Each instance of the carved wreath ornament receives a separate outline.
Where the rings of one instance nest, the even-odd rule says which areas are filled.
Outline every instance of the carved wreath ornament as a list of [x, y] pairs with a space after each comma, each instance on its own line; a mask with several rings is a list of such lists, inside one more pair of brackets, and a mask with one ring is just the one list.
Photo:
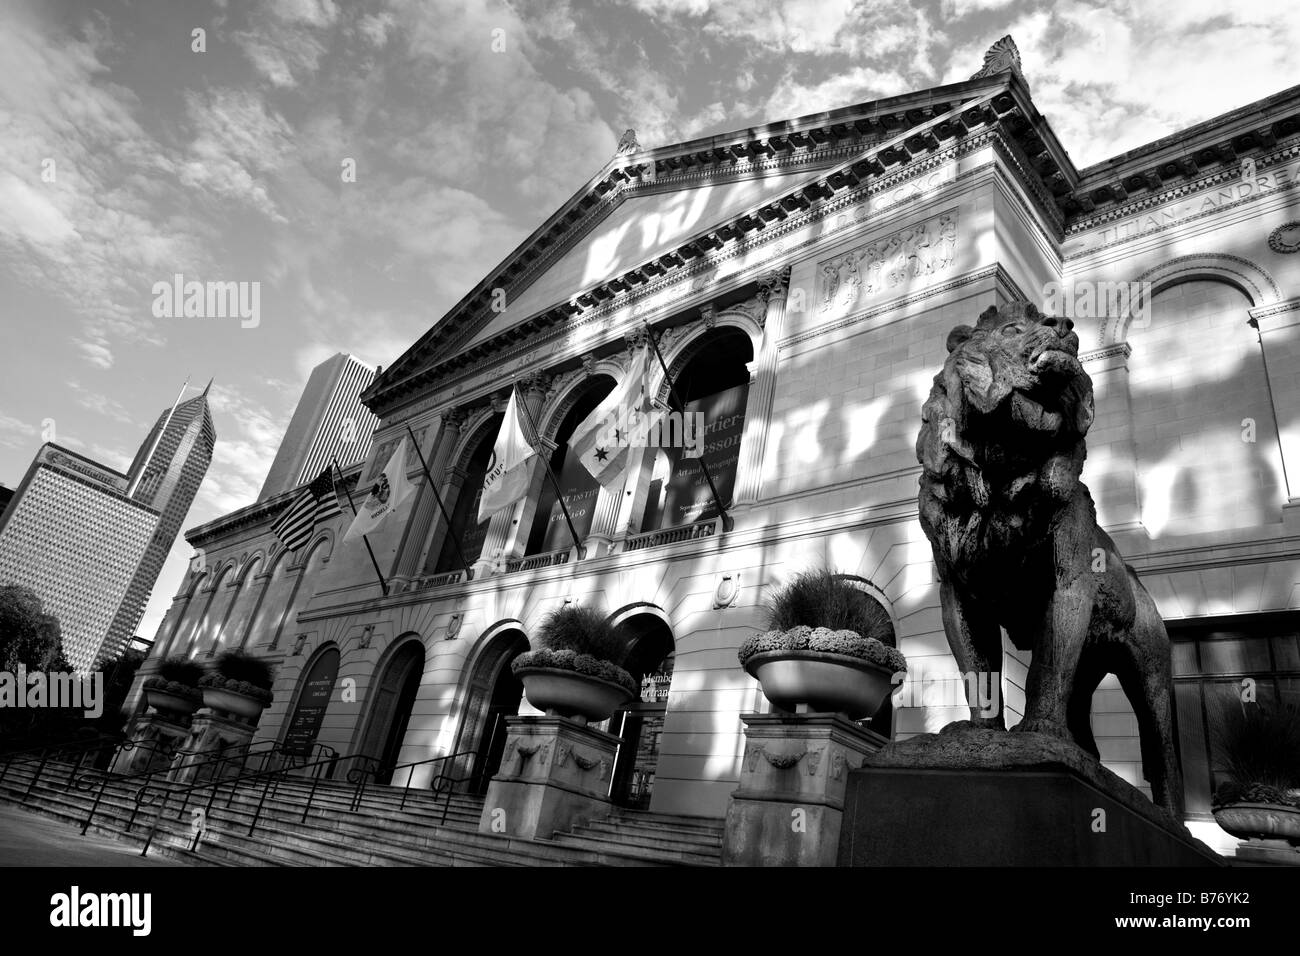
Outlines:
[[809, 758], [808, 772], [810, 776], [816, 774], [819, 767], [823, 748], [819, 748], [811, 750], [807, 749], [795, 753], [785, 754], [775, 753], [768, 750], [761, 744], [750, 749], [745, 756], [747, 768], [752, 772], [756, 767], [757, 758], [761, 755], [772, 767], [778, 770], [786, 770], [794, 767], [806, 757]]
[[1295, 253], [1300, 251], [1300, 222], [1289, 222], [1278, 227], [1271, 232], [1268, 239], [1269, 248], [1276, 252], [1282, 254]]

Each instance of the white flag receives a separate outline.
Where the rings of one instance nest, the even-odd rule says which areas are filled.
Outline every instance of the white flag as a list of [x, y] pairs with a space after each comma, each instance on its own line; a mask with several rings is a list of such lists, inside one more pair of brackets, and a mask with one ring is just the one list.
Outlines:
[[648, 435], [661, 417], [662, 411], [656, 407], [647, 391], [647, 359], [644, 351], [637, 351], [628, 372], [614, 389], [575, 429], [568, 444], [583, 466], [603, 485], [609, 485], [623, 473], [630, 447], [645, 447], [648, 441]]
[[367, 497], [358, 509], [357, 514], [344, 537], [344, 541], [369, 533], [386, 518], [398, 509], [403, 502], [412, 494], [414, 489], [406, 478], [406, 439], [404, 439], [372, 486]]
[[478, 513], [478, 524], [486, 521], [491, 515], [523, 498], [528, 490], [529, 474], [528, 462], [536, 453], [525, 437], [520, 427], [516, 402], [516, 394], [513, 390], [495, 443], [493, 454], [486, 473]]

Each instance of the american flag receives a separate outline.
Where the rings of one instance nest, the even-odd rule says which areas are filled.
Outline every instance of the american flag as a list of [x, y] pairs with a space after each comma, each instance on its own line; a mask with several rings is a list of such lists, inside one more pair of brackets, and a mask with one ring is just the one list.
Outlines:
[[310, 540], [316, 523], [341, 514], [330, 470], [328, 467], [304, 490], [272, 525], [272, 530], [288, 550], [295, 551]]

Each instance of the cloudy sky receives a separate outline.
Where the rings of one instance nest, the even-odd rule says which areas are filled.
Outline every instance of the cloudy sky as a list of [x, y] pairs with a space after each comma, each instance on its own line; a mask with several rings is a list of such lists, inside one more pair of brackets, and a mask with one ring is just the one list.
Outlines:
[[[1018, 43], [1035, 100], [1081, 168], [1299, 82], [1300, 17], [1290, 0], [1122, 0], [1054, 3], [1035, 0], [934, 0], [918, 3], [847, 0], [530, 0], [513, 4], [476, 0], [2, 0], [0, 9], [0, 483], [17, 486], [52, 419], [55, 440], [121, 469], [187, 375], [201, 385], [211, 375], [218, 448], [186, 527], [254, 501], [310, 367], [336, 350], [385, 366], [609, 159], [627, 126], [647, 148], [969, 78], [991, 42], [1010, 32]], [[260, 282], [260, 325], [246, 328], [240, 320], [154, 317], [152, 285], [177, 273], [189, 279]], [[151, 637], [182, 575], [189, 548], [180, 542], [159, 581], [139, 632]]]

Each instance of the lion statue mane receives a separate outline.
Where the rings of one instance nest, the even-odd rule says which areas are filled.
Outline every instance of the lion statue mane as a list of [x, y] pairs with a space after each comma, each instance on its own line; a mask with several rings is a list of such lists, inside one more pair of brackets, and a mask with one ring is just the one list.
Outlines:
[[[1169, 641], [1155, 603], [1097, 522], [1093, 499], [1080, 477], [1086, 455], [1085, 438], [1094, 417], [1093, 383], [1078, 359], [1079, 340], [1070, 321], [1041, 314], [1033, 305], [1023, 303], [986, 309], [975, 326], [960, 325], [947, 336], [948, 355], [924, 406], [916, 450], [923, 468], [919, 498], [919, 520], [932, 546], [940, 583], [943, 621], [948, 642], [962, 673], [1002, 671], [1002, 628], [1017, 649], [1032, 651], [1023, 718], [1014, 729], [1071, 739], [1095, 757], [1099, 754], [1090, 726], [1091, 698], [1105, 674], [1116, 673], [1138, 719], [1144, 772], [1157, 804], [1180, 815], [1182, 792], [1171, 729], [1171, 677]], [[985, 717], [972, 707], [971, 726], [1004, 729], [1001, 700], [994, 715]]]

